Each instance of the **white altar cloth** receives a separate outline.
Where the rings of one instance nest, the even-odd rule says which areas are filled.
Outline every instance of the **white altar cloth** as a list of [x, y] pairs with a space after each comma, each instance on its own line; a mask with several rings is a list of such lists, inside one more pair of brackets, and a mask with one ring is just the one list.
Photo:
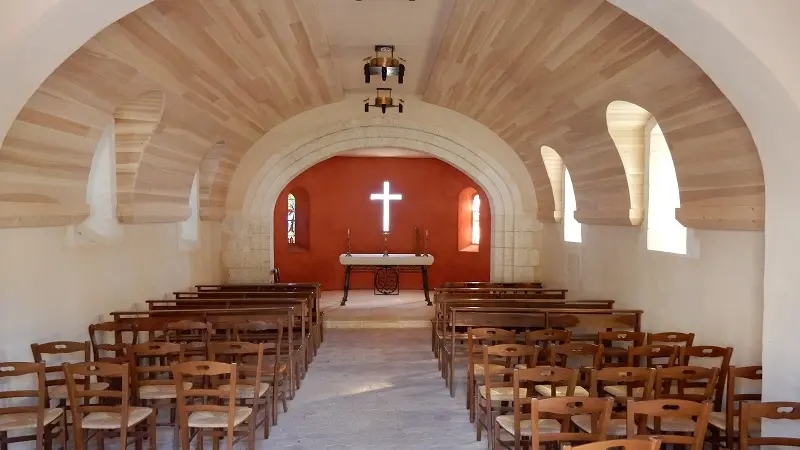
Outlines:
[[421, 256], [417, 256], [413, 254], [389, 254], [387, 257], [382, 254], [353, 254], [349, 256], [345, 254], [341, 254], [339, 259], [341, 264], [347, 266], [429, 266], [433, 264], [434, 260], [433, 255]]

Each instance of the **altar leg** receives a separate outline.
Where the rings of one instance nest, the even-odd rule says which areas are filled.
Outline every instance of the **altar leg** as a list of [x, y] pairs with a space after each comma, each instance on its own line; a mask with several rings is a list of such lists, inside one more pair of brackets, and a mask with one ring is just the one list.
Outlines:
[[428, 306], [432, 306], [432, 302], [430, 301], [428, 275], [427, 266], [421, 266], [422, 280], [425, 299]]
[[347, 300], [350, 282], [350, 278], [352, 269], [352, 266], [348, 265], [345, 268], [345, 277], [343, 293], [343, 298], [341, 302], [340, 301], [340, 306], [345, 306]]

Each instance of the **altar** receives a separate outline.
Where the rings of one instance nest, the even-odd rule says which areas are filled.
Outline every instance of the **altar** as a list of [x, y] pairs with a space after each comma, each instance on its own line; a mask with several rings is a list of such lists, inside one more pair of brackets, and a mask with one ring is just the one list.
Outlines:
[[374, 288], [385, 295], [399, 289], [399, 273], [404, 272], [422, 272], [422, 282], [425, 299], [428, 305], [432, 305], [430, 299], [427, 267], [433, 264], [434, 260], [433, 255], [397, 254], [341, 254], [339, 258], [340, 262], [345, 268], [345, 278], [341, 306], [345, 305], [347, 300], [350, 282], [351, 272], [374, 272]]

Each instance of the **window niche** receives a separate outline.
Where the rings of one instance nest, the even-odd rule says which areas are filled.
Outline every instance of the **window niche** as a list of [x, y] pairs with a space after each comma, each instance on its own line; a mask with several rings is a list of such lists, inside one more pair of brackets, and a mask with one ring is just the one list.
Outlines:
[[675, 218], [675, 210], [680, 207], [680, 192], [672, 156], [663, 132], [655, 120], [652, 118], [645, 129], [645, 139], [647, 150], [647, 250], [687, 255], [688, 229]]
[[195, 172], [190, 190], [189, 201], [190, 216], [184, 221], [179, 223], [179, 248], [182, 250], [191, 250], [196, 249], [199, 244], [200, 235], [199, 202], [199, 172]]
[[285, 198], [287, 211], [286, 218], [287, 223], [286, 228], [287, 232], [286, 239], [290, 251], [305, 251], [309, 249], [309, 230], [310, 204], [308, 192], [302, 188], [294, 188], [289, 192]]
[[459, 195], [458, 204], [458, 250], [464, 252], [478, 252], [480, 248], [480, 241], [481, 235], [480, 222], [483, 200], [475, 188], [470, 187], [462, 190]]
[[80, 224], [67, 227], [67, 245], [74, 246], [108, 244], [118, 241], [123, 236], [123, 227], [118, 223], [116, 215], [116, 177], [115, 144], [116, 140], [114, 123], [110, 120], [95, 148], [88, 178], [86, 200], [90, 209], [90, 215]]

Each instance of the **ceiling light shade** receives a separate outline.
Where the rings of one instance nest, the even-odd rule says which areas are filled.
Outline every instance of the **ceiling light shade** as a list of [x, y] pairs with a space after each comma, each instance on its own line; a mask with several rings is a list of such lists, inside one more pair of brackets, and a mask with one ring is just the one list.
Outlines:
[[370, 99], [368, 98], [364, 100], [364, 106], [365, 112], [369, 112], [370, 107], [381, 108], [382, 113], [385, 114], [388, 108], [398, 108], [399, 113], [403, 113], [403, 105], [404, 101], [401, 99], [395, 101], [392, 96], [392, 89], [386, 88], [377, 88], [376, 96], [374, 99], [374, 103], [370, 103]]
[[364, 59], [365, 63], [364, 68], [365, 82], [370, 83], [371, 75], [380, 75], [382, 80], [386, 81], [388, 77], [397, 76], [399, 84], [402, 84], [404, 79], [405, 67], [403, 63], [404, 59], [394, 56], [394, 45], [375, 45], [375, 57], [368, 57]]

